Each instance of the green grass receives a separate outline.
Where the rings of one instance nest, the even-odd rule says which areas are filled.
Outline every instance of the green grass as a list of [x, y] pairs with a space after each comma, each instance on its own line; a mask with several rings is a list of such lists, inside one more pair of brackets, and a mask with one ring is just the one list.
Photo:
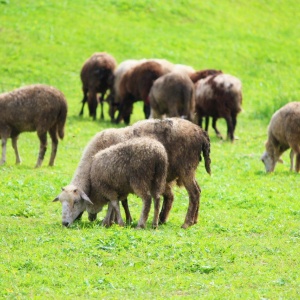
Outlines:
[[[16, 1], [2, 0], [0, 4], [0, 91], [7, 91], [32, 83], [44, 83], [52, 85], [63, 91], [68, 99], [69, 111], [64, 142], [60, 142], [55, 167], [46, 167], [50, 156], [48, 151], [42, 168], [34, 169], [38, 151], [38, 140], [35, 133], [20, 134], [19, 145], [22, 164], [16, 167], [13, 149], [8, 145], [7, 164], [0, 167], [0, 298], [15, 299], [173, 299], [298, 299], [300, 290], [299, 265], [300, 215], [299, 192], [299, 174], [289, 172], [289, 158], [286, 152], [283, 157], [285, 163], [277, 166], [274, 174], [266, 174], [260, 160], [266, 138], [267, 125], [273, 112], [287, 102], [299, 100], [299, 45], [300, 15], [297, 1], [229, 1], [154, 1], [140, 0], [134, 1], [110, 0], [102, 1]], [[202, 190], [199, 224], [185, 230], [181, 228], [189, 202], [185, 189], [175, 189], [175, 201], [168, 223], [157, 230], [150, 229], [152, 212], [146, 230], [139, 231], [126, 227], [101, 228], [101, 221], [106, 212], [100, 213], [97, 222], [89, 222], [86, 215], [69, 229], [61, 228], [61, 205], [51, 202], [64, 186], [70, 182], [85, 146], [96, 132], [114, 126], [109, 122], [106, 105], [106, 120], [93, 122], [88, 116], [87, 107], [83, 118], [78, 117], [82, 98], [79, 74], [83, 62], [95, 51], [108, 51], [120, 62], [130, 58], [166, 58], [173, 62], [191, 65], [197, 69], [217, 68], [242, 79], [245, 111], [239, 115], [236, 135], [240, 138], [234, 144], [219, 141], [210, 128], [211, 144], [212, 175], [208, 176], [201, 162], [197, 172], [197, 178]], [[129, 204], [136, 225], [141, 208], [141, 200], [130, 195]], [[132, 123], [143, 118], [141, 103], [136, 103]], [[223, 135], [227, 129], [223, 119], [217, 122]]]

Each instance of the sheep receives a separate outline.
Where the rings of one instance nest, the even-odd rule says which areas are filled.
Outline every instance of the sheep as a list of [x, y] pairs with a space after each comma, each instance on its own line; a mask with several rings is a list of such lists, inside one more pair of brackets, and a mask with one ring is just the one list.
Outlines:
[[[212, 116], [213, 120], [212, 128], [213, 127], [218, 137], [223, 138], [216, 126], [216, 122], [218, 118], [225, 118], [227, 125], [227, 136], [233, 143], [234, 139], [234, 133], [237, 121], [237, 115], [241, 110], [242, 98], [241, 81], [237, 78], [228, 74], [215, 74], [217, 75], [212, 75], [198, 81], [195, 86], [196, 90], [196, 111], [198, 118], [198, 123], [201, 128], [202, 126], [202, 118]], [[208, 131], [208, 117], [206, 120], [205, 130]]]
[[40, 141], [40, 148], [38, 158], [35, 167], [41, 167], [47, 147], [47, 133], [48, 131], [52, 141], [52, 150], [49, 165], [53, 167], [58, 145], [58, 138], [63, 139], [64, 135], [64, 130], [67, 114], [67, 102], [62, 92], [51, 86], [40, 84], [26, 86], [0, 95], [0, 137], [2, 140], [2, 158], [0, 162], [1, 165], [6, 162], [6, 145], [8, 137], [12, 139], [12, 145], [15, 152], [16, 160], [16, 164], [20, 164], [21, 162], [17, 145], [17, 140], [20, 133], [31, 131], [36, 131]]
[[[151, 119], [138, 122], [128, 127], [116, 129], [107, 129], [97, 133], [87, 146], [70, 185], [77, 187], [77, 191], [85, 191], [86, 195], [90, 196], [90, 177], [89, 177], [92, 161], [92, 157], [100, 150], [136, 137], [147, 137], [155, 139], [163, 144], [167, 152], [169, 162], [165, 190], [163, 193], [164, 200], [162, 209], [159, 216], [160, 223], [165, 223], [167, 219], [172, 206], [174, 196], [172, 192], [172, 184], [176, 180], [178, 185], [184, 185], [188, 192], [189, 196], [189, 206], [185, 221], [182, 227], [185, 228], [197, 223], [200, 196], [201, 190], [195, 179], [195, 173], [198, 165], [201, 159], [202, 152], [205, 160], [205, 169], [210, 175], [210, 143], [208, 135], [199, 127], [186, 120], [178, 118], [171, 118], [162, 120], [155, 120]], [[66, 226], [70, 225], [74, 220], [80, 217], [85, 210], [88, 212], [90, 221], [95, 219], [98, 213], [106, 203], [94, 201], [93, 206], [81, 196], [79, 202], [74, 193], [73, 206], [63, 205], [63, 224]], [[112, 217], [108, 214], [103, 221], [103, 225], [108, 226], [112, 223]], [[69, 215], [67, 223], [64, 219], [66, 215]]]
[[151, 195], [154, 199], [155, 207], [153, 222], [154, 229], [158, 226], [158, 222], [160, 201], [160, 195], [164, 190], [166, 179], [168, 164], [168, 159], [166, 151], [163, 145], [156, 140], [148, 137], [143, 137], [139, 138], [133, 138], [126, 142], [115, 145], [99, 152], [94, 157], [91, 170], [92, 186], [91, 199], [102, 197], [109, 199], [111, 204], [116, 211], [118, 223], [120, 225], [124, 225], [118, 207], [118, 200], [122, 200], [126, 199], [129, 193], [134, 193], [143, 199], [143, 209], [137, 228], [144, 228], [147, 219], [151, 204]]
[[183, 72], [181, 73], [177, 71], [173, 71], [160, 77], [154, 82], [149, 94], [149, 97], [151, 109], [151, 118], [161, 118], [165, 113], [167, 117], [182, 117], [188, 120], [192, 121], [195, 107], [195, 100], [194, 85], [188, 75]]
[[104, 120], [103, 105], [104, 97], [107, 91], [112, 88], [114, 75], [113, 74], [114, 70], [116, 66], [116, 61], [114, 57], [107, 53], [103, 52], [98, 52], [93, 54], [90, 58], [86, 60], [81, 70], [80, 77], [81, 77], [83, 94], [82, 107], [79, 114], [81, 116], [83, 115], [85, 102], [88, 102], [89, 114], [95, 121], [96, 117], [96, 112], [98, 103], [97, 98], [97, 93], [100, 93], [100, 97], [99, 101], [101, 106], [101, 113], [100, 118]]
[[[153, 227], [156, 228], [158, 223], [160, 200], [160, 195], [164, 190], [166, 179], [168, 163], [168, 158], [164, 146], [159, 142], [148, 137], [131, 139], [123, 143], [120, 143], [100, 151], [93, 157], [90, 172], [90, 197], [87, 196], [85, 192], [81, 190], [80, 193], [85, 198], [88, 203], [104, 203], [109, 200], [117, 215], [118, 225], [125, 226], [119, 210], [119, 200], [125, 200], [129, 193], [134, 193], [143, 199], [143, 209], [138, 223], [137, 228], [145, 228], [145, 224], [147, 220], [151, 204], [151, 197], [153, 197], [155, 206], [153, 222]], [[63, 192], [57, 197], [56, 201], [61, 201], [63, 205], [73, 205], [73, 196], [75, 192], [79, 196], [77, 188], [72, 185], [64, 188]], [[65, 222], [69, 224], [71, 220], [66, 216]]]
[[[268, 129], [268, 139], [265, 145], [266, 150], [262, 155], [261, 159], [265, 166], [266, 172], [273, 172], [275, 168], [277, 162], [283, 162], [280, 158], [283, 152], [290, 148], [291, 148], [290, 155], [290, 171], [294, 171], [299, 172], [300, 168], [300, 138], [299, 140], [300, 132], [300, 102], [290, 102], [282, 107], [274, 113], [269, 124]], [[296, 164], [294, 169], [294, 155], [296, 155]]]
[[122, 118], [127, 126], [130, 122], [130, 116], [132, 112], [133, 107], [133, 103], [139, 100], [143, 100], [144, 104], [144, 109], [145, 119], [149, 118], [150, 114], [150, 105], [148, 96], [153, 83], [158, 77], [162, 76], [165, 72], [161, 64], [155, 61], [147, 61], [134, 67], [124, 74], [121, 80], [120, 85], [120, 99], [119, 112], [115, 123], [119, 123]]
[[190, 76], [195, 73], [195, 69], [192, 67], [187, 65], [179, 64], [175, 64], [172, 70], [172, 72], [178, 72], [186, 74], [189, 76]]
[[223, 72], [221, 70], [209, 69], [206, 69], [202, 70], [196, 71], [192, 73], [187, 74], [189, 75], [191, 80], [195, 83], [201, 79], [203, 79], [209, 76], [214, 75], [222, 74]]
[[118, 65], [114, 72], [114, 81], [113, 88], [111, 89], [109, 94], [107, 98], [107, 101], [109, 105], [109, 114], [111, 118], [111, 122], [115, 122], [115, 113], [118, 109], [120, 101], [120, 94], [119, 96], [120, 84], [121, 80], [125, 73], [132, 68], [146, 61], [145, 59], [139, 60], [130, 59], [122, 62]]

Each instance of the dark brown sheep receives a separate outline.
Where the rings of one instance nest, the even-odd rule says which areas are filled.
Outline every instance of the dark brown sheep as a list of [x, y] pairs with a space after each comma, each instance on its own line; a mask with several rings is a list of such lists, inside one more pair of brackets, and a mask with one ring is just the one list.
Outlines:
[[119, 113], [115, 123], [119, 123], [123, 119], [127, 126], [130, 122], [130, 116], [132, 112], [134, 102], [141, 100], [144, 102], [144, 110], [145, 118], [148, 118], [150, 116], [150, 112], [149, 93], [154, 81], [161, 76], [165, 74], [162, 65], [155, 61], [147, 61], [134, 67], [124, 74], [121, 80], [120, 85], [120, 98]]
[[150, 103], [151, 109], [151, 118], [161, 118], [164, 114], [168, 117], [181, 117], [186, 119], [192, 121], [194, 113], [195, 105], [195, 91], [194, 84], [186, 73], [182, 72], [173, 71], [162, 76], [155, 81], [150, 91], [149, 96]]
[[89, 114], [95, 121], [96, 117], [96, 113], [98, 102], [97, 97], [97, 93], [100, 93], [99, 101], [101, 106], [101, 114], [100, 118], [104, 120], [103, 105], [104, 97], [107, 91], [112, 88], [114, 79], [114, 70], [116, 66], [116, 60], [111, 55], [104, 52], [95, 53], [88, 59], [87, 59], [82, 68], [80, 75], [82, 83], [83, 98], [82, 103], [82, 107], [79, 115], [83, 115], [85, 102], [88, 102]]
[[36, 84], [17, 89], [8, 93], [4, 93], [0, 95], [0, 137], [2, 140], [2, 158], [0, 164], [6, 163], [6, 143], [8, 138], [12, 138], [12, 144], [15, 152], [17, 165], [21, 162], [17, 145], [17, 140], [20, 133], [28, 131], [36, 131], [40, 140], [40, 148], [36, 167], [40, 167], [43, 161], [47, 146], [47, 132], [49, 132], [52, 142], [52, 150], [49, 165], [53, 166], [57, 150], [58, 142], [58, 137], [63, 139], [64, 135], [64, 126], [66, 121], [67, 111], [67, 103], [63, 94], [58, 90], [51, 86]]
[[218, 74], [216, 75], [212, 75], [198, 81], [195, 86], [196, 90], [196, 110], [199, 126], [202, 127], [202, 118], [207, 116], [206, 121], [205, 130], [208, 131], [208, 117], [213, 117], [213, 122], [212, 127], [213, 127], [218, 137], [222, 138], [222, 137], [216, 126], [216, 122], [218, 118], [225, 118], [227, 125], [227, 138], [234, 142], [234, 133], [237, 121], [237, 114], [241, 111], [242, 97], [242, 88], [241, 81], [236, 77], [226, 74]]
[[192, 73], [189, 74], [191, 80], [195, 83], [201, 79], [203, 79], [209, 76], [214, 75], [222, 74], [223, 72], [221, 70], [209, 69], [206, 69], [202, 70]]

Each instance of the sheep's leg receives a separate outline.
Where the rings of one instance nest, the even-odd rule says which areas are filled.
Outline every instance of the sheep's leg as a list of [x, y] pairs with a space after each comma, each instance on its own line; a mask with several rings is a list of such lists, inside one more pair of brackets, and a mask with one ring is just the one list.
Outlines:
[[146, 222], [147, 221], [151, 206], [151, 195], [147, 195], [143, 197], [142, 196], [143, 202], [143, 206], [139, 221], [138, 220], [138, 224], [136, 228], [136, 229], [140, 229], [145, 228]]
[[200, 128], [204, 128], [202, 126], [203, 119], [202, 116], [198, 116], [198, 125]]
[[121, 216], [119, 205], [119, 201], [117, 200], [113, 200], [112, 199], [111, 204], [113, 207], [115, 211], [117, 219], [117, 221], [120, 226], [124, 226], [125, 225], [123, 220]]
[[148, 119], [150, 115], [151, 111], [151, 108], [149, 103], [144, 103], [143, 112], [144, 110], [145, 119]]
[[79, 116], [82, 116], [84, 112], [84, 106], [87, 101], [87, 95], [88, 91], [87, 89], [83, 89], [83, 92], [84, 96], [82, 102], [82, 106], [80, 111]]
[[89, 113], [90, 116], [94, 118], [92, 119], [95, 120], [96, 118], [96, 112], [98, 103], [97, 98], [97, 93], [94, 91], [90, 91], [88, 95], [88, 99]]
[[152, 225], [152, 227], [156, 229], [158, 226], [159, 217], [160, 201], [160, 197], [159, 195], [154, 198], [154, 215]]
[[[186, 228], [194, 224], [195, 224], [195, 220], [197, 221], [198, 216], [197, 216], [200, 204], [200, 194], [199, 187], [194, 178], [194, 177], [188, 176], [184, 179], [183, 183], [189, 195], [189, 205], [184, 224], [183, 223], [182, 228]], [[188, 179], [191, 178], [191, 180]]]
[[124, 210], [125, 211], [126, 219], [126, 224], [129, 225], [132, 223], [132, 219], [129, 209], [128, 202], [127, 198], [121, 202]]
[[100, 110], [101, 108], [100, 115], [100, 119], [103, 120], [104, 120], [104, 111], [103, 113], [104, 105], [104, 93], [102, 93], [99, 100], [100, 104]]
[[229, 137], [232, 142], [234, 141], [233, 129], [233, 126], [232, 117], [230, 116], [229, 116], [225, 117], [225, 118], [227, 125], [227, 140]]
[[47, 132], [42, 132], [38, 131], [38, 135], [40, 142], [40, 148], [37, 162], [35, 167], [37, 168], [40, 167], [43, 161], [47, 148]]
[[294, 153], [293, 149], [291, 149], [290, 154], [290, 171], [293, 171], [294, 167]]
[[209, 116], [206, 116], [205, 119], [205, 131], [208, 132], [209, 122]]
[[223, 138], [220, 132], [217, 128], [216, 126], [217, 118], [213, 117], [212, 126], [215, 131], [216, 134], [218, 138], [223, 139]]
[[198, 220], [198, 217], [200, 205], [200, 201], [201, 189], [197, 182], [195, 180], [195, 183], [198, 189], [199, 193], [199, 200], [198, 205], [196, 209], [194, 217], [194, 222], [192, 223], [197, 224]]
[[162, 224], [166, 223], [167, 220], [169, 215], [170, 210], [171, 210], [174, 199], [174, 195], [172, 191], [171, 186], [168, 184], [166, 184], [165, 190], [163, 194], [163, 199], [164, 197], [162, 208], [159, 217], [159, 223]]
[[54, 165], [54, 161], [56, 156], [58, 144], [57, 131], [57, 125], [56, 125], [49, 129], [49, 133], [52, 141], [51, 158], [50, 156], [49, 166], [53, 166]]
[[12, 136], [12, 146], [15, 152], [16, 160], [16, 164], [20, 164], [21, 163], [21, 159], [19, 155], [17, 144], [17, 142], [18, 136], [14, 136], [13, 138]]
[[2, 158], [0, 164], [1, 165], [5, 163], [6, 161], [6, 151], [7, 137], [3, 135], [1, 136], [2, 146]]
[[298, 151], [296, 154], [296, 164], [295, 171], [298, 173], [300, 170], [300, 154]]
[[105, 217], [102, 222], [102, 225], [106, 227], [110, 227], [112, 225], [114, 216], [114, 209], [112, 204], [110, 203], [112, 202], [108, 202], [108, 208], [107, 213]]

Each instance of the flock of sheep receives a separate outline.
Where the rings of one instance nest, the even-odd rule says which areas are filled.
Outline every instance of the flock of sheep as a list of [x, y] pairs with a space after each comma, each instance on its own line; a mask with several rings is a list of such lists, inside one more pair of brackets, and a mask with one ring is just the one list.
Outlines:
[[[239, 79], [221, 71], [212, 69], [196, 71], [190, 66], [175, 64], [163, 59], [126, 60], [117, 66], [116, 60], [106, 52], [94, 53], [84, 64], [81, 73], [83, 97], [80, 115], [84, 113], [84, 104], [88, 104], [90, 116], [95, 120], [98, 102], [101, 106], [101, 118], [104, 118], [103, 109], [103, 102], [108, 101], [111, 121], [118, 123], [124, 121], [127, 127], [106, 129], [96, 134], [86, 147], [72, 180], [53, 201], [60, 201], [62, 205], [62, 225], [68, 226], [81, 217], [84, 211], [87, 211], [89, 220], [94, 221], [104, 205], [108, 205], [107, 213], [103, 221], [103, 226], [109, 226], [114, 223], [124, 226], [119, 207], [120, 200], [124, 209], [127, 223], [132, 223], [127, 198], [131, 192], [137, 195], [144, 201], [137, 228], [145, 228], [153, 198], [154, 206], [153, 227], [166, 222], [174, 199], [172, 188], [175, 184], [186, 187], [189, 197], [189, 205], [182, 228], [186, 228], [197, 223], [201, 190], [195, 178], [197, 168], [203, 155], [206, 170], [210, 175], [210, 140], [207, 133], [210, 117], [217, 136], [222, 137], [216, 126], [217, 118], [225, 118], [227, 125], [227, 137], [233, 142], [238, 113], [241, 111], [242, 97], [242, 85]], [[6, 140], [11, 137], [17, 164], [21, 162], [17, 146], [17, 140], [20, 133], [26, 131], [36, 131], [40, 140], [40, 149], [36, 167], [40, 167], [43, 161], [47, 145], [47, 131], [52, 139], [52, 149], [49, 166], [54, 164], [59, 139], [64, 138], [64, 128], [67, 116], [67, 102], [63, 94], [55, 88], [37, 83], [0, 95], [0, 137], [2, 141], [2, 157], [0, 164], [6, 163]], [[300, 102], [290, 102], [274, 114], [269, 125], [266, 150], [262, 157], [267, 172], [272, 172], [284, 151], [291, 148], [291, 170], [294, 169], [294, 156], [296, 155], [295, 171], [300, 172], [300, 151], [299, 144], [300, 122]], [[134, 103], [143, 100], [145, 119], [129, 126]], [[202, 118], [205, 118], [205, 130], [202, 129]], [[163, 195], [163, 204], [160, 212], [160, 199]]]

